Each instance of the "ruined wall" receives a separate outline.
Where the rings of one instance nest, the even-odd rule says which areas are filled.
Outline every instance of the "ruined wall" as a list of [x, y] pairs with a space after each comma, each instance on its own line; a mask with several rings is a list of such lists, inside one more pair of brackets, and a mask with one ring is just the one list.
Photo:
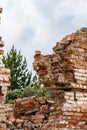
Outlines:
[[74, 93], [72, 92], [62, 92], [58, 94], [57, 99], [58, 100], [51, 101], [46, 99], [46, 97], [40, 97], [38, 98], [34, 97], [20, 98], [15, 101], [14, 112], [15, 120], [11, 120], [11, 119], [6, 122], [7, 126], [9, 126], [9, 128], [13, 128], [17, 130], [21, 129], [22, 130], [87, 130], [87, 93], [79, 92], [76, 93], [76, 99], [74, 99]]
[[57, 43], [55, 47], [53, 48], [54, 54], [48, 55], [42, 55], [40, 51], [36, 51], [34, 65], [33, 63], [34, 68], [39, 76], [40, 82], [44, 83], [47, 88], [48, 86], [50, 90], [51, 86], [57, 88], [58, 90], [58, 87], [72, 88], [79, 89], [87, 89], [87, 28], [83, 28], [77, 31], [77, 32], [65, 37], [61, 41]]
[[34, 68], [39, 76], [40, 82], [44, 84], [46, 88], [52, 92], [53, 92], [53, 100], [49, 100], [45, 97], [41, 97], [37, 98], [38, 97], [32, 97], [20, 98], [15, 101], [13, 108], [14, 116], [12, 117], [7, 117], [3, 122], [5, 123], [5, 127], [1, 127], [5, 130], [12, 130], [10, 129], [17, 130], [87, 130], [87, 28], [82, 28], [76, 32], [64, 38], [58, 43], [56, 45], [53, 49], [54, 50], [54, 54], [46, 55], [42, 55], [40, 51], [36, 51], [35, 57], [34, 55], [35, 60], [33, 64]]
[[[44, 83], [45, 87], [49, 90], [53, 91], [54, 92], [59, 90], [63, 90], [64, 92], [64, 97], [65, 101], [63, 103], [61, 100], [61, 104], [63, 104], [61, 107], [61, 115], [59, 115], [57, 116], [55, 121], [54, 122], [55, 125], [57, 120], [58, 127], [56, 128], [64, 130], [77, 129], [75, 130], [79, 129], [86, 130], [87, 128], [87, 112], [86, 108], [87, 104], [87, 28], [81, 28], [81, 29], [72, 34], [67, 36], [63, 38], [60, 42], [56, 43], [56, 46], [53, 48], [54, 54], [46, 55], [42, 55], [40, 51], [36, 51], [35, 56], [34, 55], [35, 60], [33, 64], [35, 70], [39, 76], [39, 79], [41, 83]], [[59, 100], [58, 98], [57, 102]], [[57, 109], [56, 112], [58, 112]]]
[[[0, 104], [1, 104], [5, 103], [5, 99], [6, 95], [7, 87], [10, 86], [10, 70], [6, 68], [5, 67], [5, 66], [2, 62], [2, 60], [0, 56]], [[2, 38], [0, 35], [0, 55], [1, 55], [5, 52], [4, 51], [2, 48], [4, 47], [4, 44], [2, 40]], [[2, 13], [2, 8], [0, 8], [0, 13]]]
[[[34, 97], [20, 98], [16, 100], [13, 108], [14, 112], [14, 116], [12, 116], [12, 106], [9, 106], [9, 107], [8, 111], [7, 109], [2, 119], [1, 120], [0, 126], [0, 130], [87, 130], [87, 94], [82, 92], [77, 92], [76, 95], [76, 100], [74, 97], [74, 92], [62, 92], [57, 95], [57, 99], [53, 101], [51, 100], [47, 100], [46, 97], [38, 97], [40, 98]], [[4, 129], [1, 129], [2, 128]]]

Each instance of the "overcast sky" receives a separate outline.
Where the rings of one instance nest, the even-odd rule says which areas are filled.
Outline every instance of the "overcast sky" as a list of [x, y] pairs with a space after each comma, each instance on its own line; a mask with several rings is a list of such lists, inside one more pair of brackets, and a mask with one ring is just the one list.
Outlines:
[[3, 14], [2, 12], [1, 17], [0, 34], [3, 38], [4, 43], [5, 41], [5, 48], [4, 46], [5, 53], [9, 51], [13, 44], [17, 50], [21, 50], [21, 53], [26, 57], [28, 65], [29, 70], [32, 70], [32, 67], [33, 57], [35, 53], [35, 50], [41, 50], [43, 54], [47, 54], [52, 53], [52, 49], [56, 44], [56, 42], [60, 41], [65, 35], [70, 34], [73, 32], [74, 32], [82, 27], [87, 27], [87, 0], [0, 0], [0, 5], [3, 9]]

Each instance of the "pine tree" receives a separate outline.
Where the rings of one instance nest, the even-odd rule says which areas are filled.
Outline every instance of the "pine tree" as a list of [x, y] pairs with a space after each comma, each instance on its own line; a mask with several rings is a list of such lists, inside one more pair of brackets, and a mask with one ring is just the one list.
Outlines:
[[14, 47], [13, 45], [9, 53], [7, 53], [5, 57], [5, 54], [2, 58], [2, 60], [5, 65], [5, 67], [9, 68], [11, 71], [11, 86], [8, 88], [12, 90], [17, 89], [22, 89], [31, 83], [31, 76], [32, 76], [31, 72], [28, 71], [27, 66], [26, 58], [22, 56], [20, 50], [18, 53], [17, 51]]

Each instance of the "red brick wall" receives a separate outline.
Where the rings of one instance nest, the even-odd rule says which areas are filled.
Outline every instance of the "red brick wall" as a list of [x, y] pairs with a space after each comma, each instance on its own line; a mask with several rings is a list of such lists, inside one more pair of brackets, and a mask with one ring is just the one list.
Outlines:
[[[16, 122], [18, 118], [21, 120], [23, 120], [24, 124], [28, 125], [29, 123], [32, 128], [36, 128], [37, 126], [37, 130], [51, 130], [49, 129], [58, 130], [72, 130], [70, 129], [77, 130], [86, 130], [87, 128], [87, 93], [83, 92], [76, 92], [76, 94], [73, 93], [75, 92], [63, 92], [59, 94], [58, 94], [57, 98], [53, 101], [49, 101], [44, 97], [40, 98], [30, 97], [32, 98], [17, 99], [15, 103], [14, 114], [16, 118]], [[16, 128], [19, 126], [15, 126]], [[27, 119], [27, 124], [26, 122]]]
[[[52, 124], [52, 125], [55, 124], [55, 127], [60, 130], [60, 129], [65, 130], [77, 129], [80, 130], [80, 129], [85, 130], [87, 129], [87, 112], [86, 108], [87, 104], [87, 28], [80, 28], [82, 29], [78, 30], [70, 35], [64, 37], [61, 41], [56, 43], [56, 46], [53, 48], [54, 54], [48, 55], [42, 55], [40, 51], [36, 51], [34, 58], [35, 58], [33, 65], [34, 69], [37, 73], [39, 75], [39, 79], [41, 83], [43, 83], [46, 88], [52, 91], [53, 90], [64, 90], [64, 97], [62, 102], [62, 98], [58, 98], [56, 102], [56, 108], [55, 112], [52, 112], [51, 114], [54, 118]], [[58, 112], [58, 110], [60, 106], [60, 110]], [[60, 103], [60, 104], [57, 103], [61, 102]]]
[[59, 42], [57, 42], [55, 47], [53, 48], [54, 54], [46, 55], [42, 55], [40, 51], [36, 51], [34, 58], [35, 58], [33, 65], [34, 69], [37, 73], [39, 76], [40, 82], [44, 84], [44, 85], [50, 89], [53, 87], [58, 88], [62, 87], [61, 88], [65, 87], [66, 88], [83, 89], [87, 90], [87, 28], [83, 28], [79, 30], [72, 34], [67, 36], [64, 38]]
[[[44, 85], [47, 89], [55, 91], [54, 96], [54, 100], [52, 101], [48, 101], [45, 97], [35, 98], [37, 97], [20, 98], [15, 101], [14, 108], [14, 119], [7, 119], [6, 124], [8, 126], [7, 128], [19, 130], [19, 129], [24, 130], [87, 130], [87, 28], [83, 28], [72, 34], [67, 36], [60, 41], [60, 43], [57, 43], [55, 47], [53, 48], [54, 52], [54, 54], [48, 55], [42, 55], [40, 51], [36, 51], [35, 56], [34, 55], [35, 60], [33, 64], [33, 66], [39, 76], [39, 78], [40, 82], [44, 84]], [[59, 94], [57, 90], [61, 90]]]

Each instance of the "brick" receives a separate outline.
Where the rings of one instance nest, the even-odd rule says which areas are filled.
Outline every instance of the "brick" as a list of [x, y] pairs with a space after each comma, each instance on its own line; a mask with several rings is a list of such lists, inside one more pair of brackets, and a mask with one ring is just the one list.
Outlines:
[[7, 130], [3, 127], [1, 127], [0, 130]]
[[27, 128], [27, 127], [23, 129], [25, 130], [30, 130]]
[[73, 114], [73, 112], [63, 112], [63, 114], [67, 116], [70, 115], [72, 116]]
[[39, 74], [41, 76], [49, 74], [48, 73], [48, 71], [44, 70], [46, 71], [42, 70], [44, 71], [40, 71]]
[[70, 120], [72, 119], [72, 116], [71, 115], [65, 116], [67, 115], [63, 116], [63, 119]]
[[87, 117], [83, 117], [79, 119], [82, 121], [87, 121]]
[[87, 116], [87, 112], [85, 112], [81, 114], [84, 114], [82, 115], [86, 117]]
[[72, 115], [77, 116], [82, 116], [82, 113], [75, 113]]
[[30, 118], [32, 118], [32, 120], [43, 119], [45, 118], [44, 114], [39, 115], [38, 113], [38, 115], [34, 115]]
[[40, 107], [40, 111], [43, 113], [48, 113], [49, 109], [48, 110], [48, 105], [44, 105]]
[[57, 109], [54, 107], [50, 107], [49, 111], [50, 109], [50, 112], [53, 112]]
[[32, 123], [38, 124], [39, 123], [43, 123], [43, 119], [37, 119], [32, 121], [34, 122]]
[[39, 103], [42, 104], [46, 104], [47, 100], [46, 97], [41, 97], [39, 98], [38, 99]]

